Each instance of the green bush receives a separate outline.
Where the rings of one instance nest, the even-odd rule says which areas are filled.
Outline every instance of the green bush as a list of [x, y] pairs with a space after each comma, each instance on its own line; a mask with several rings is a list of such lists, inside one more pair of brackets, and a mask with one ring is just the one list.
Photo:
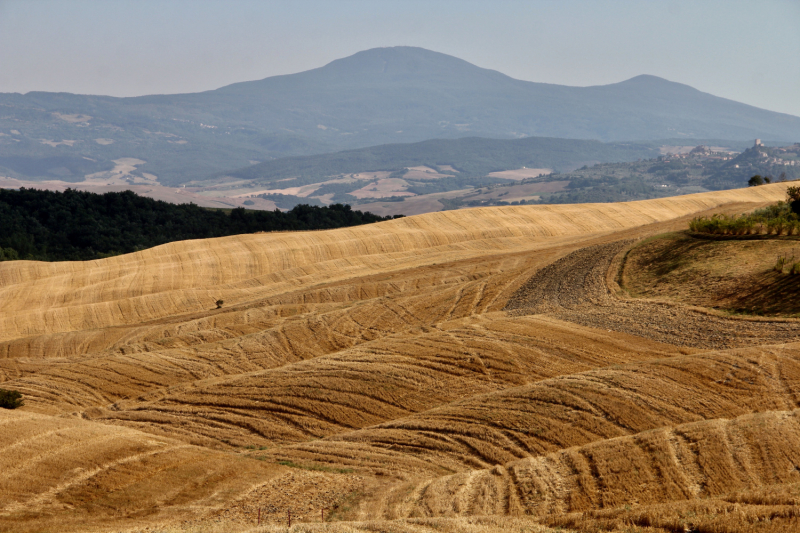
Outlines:
[[0, 261], [13, 260], [19, 260], [19, 255], [15, 249], [11, 248], [4, 248], [0, 247]]
[[716, 214], [711, 217], [697, 217], [689, 223], [690, 231], [703, 233], [725, 235], [771, 234], [780, 235], [800, 235], [800, 187], [788, 187], [787, 192], [787, 201], [782, 201], [749, 214], [733, 215]]
[[761, 232], [756, 219], [745, 216], [730, 216], [722, 214], [716, 214], [710, 218], [704, 217], [696, 218], [690, 222], [690, 227], [691, 231], [705, 233], [725, 235], [746, 235]]
[[800, 187], [796, 186], [792, 186], [787, 188], [788, 202], [793, 213], [800, 216]]
[[10, 390], [0, 389], [0, 408], [11, 409], [15, 409], [24, 405], [21, 394], [17, 391]]

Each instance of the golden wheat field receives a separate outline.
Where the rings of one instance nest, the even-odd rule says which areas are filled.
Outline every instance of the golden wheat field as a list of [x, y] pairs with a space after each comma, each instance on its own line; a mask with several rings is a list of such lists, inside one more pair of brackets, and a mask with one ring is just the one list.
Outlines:
[[[432, 213], [347, 229], [250, 235], [174, 243], [131, 254], [86, 263], [0, 262], [0, 388], [21, 391], [26, 404], [17, 410], [0, 410], [0, 532], [285, 532], [303, 533], [564, 531], [719, 532], [800, 530], [800, 319], [777, 316], [739, 316], [684, 301], [630, 294], [621, 284], [649, 266], [644, 258], [625, 263], [631, 250], [651, 236], [684, 230], [690, 218], [715, 212], [740, 213], [784, 198], [786, 184], [627, 203], [483, 208]], [[647, 291], [671, 295], [647, 269]]]

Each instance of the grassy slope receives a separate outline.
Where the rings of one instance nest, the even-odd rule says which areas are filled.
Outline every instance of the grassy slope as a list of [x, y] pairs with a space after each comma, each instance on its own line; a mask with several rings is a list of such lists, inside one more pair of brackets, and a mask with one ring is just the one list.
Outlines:
[[[658, 299], [721, 309], [732, 312], [774, 316], [799, 316], [800, 306], [797, 296], [800, 287], [800, 276], [790, 274], [791, 265], [800, 261], [800, 241], [795, 238], [781, 238], [716, 240], [696, 238], [681, 233], [661, 236], [638, 245], [628, 254], [623, 274], [623, 285], [633, 296]], [[789, 260], [781, 272], [775, 270], [778, 257], [785, 256]]]

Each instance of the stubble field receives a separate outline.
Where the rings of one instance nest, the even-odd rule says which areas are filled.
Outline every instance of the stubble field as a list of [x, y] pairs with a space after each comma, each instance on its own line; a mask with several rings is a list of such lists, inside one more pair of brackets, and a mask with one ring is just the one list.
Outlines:
[[[791, 318], [734, 316], [652, 291], [652, 275], [634, 253], [651, 236], [682, 230], [698, 213], [739, 212], [784, 198], [785, 184], [623, 204], [498, 207], [442, 212], [334, 231], [264, 234], [174, 243], [138, 253], [85, 263], [5, 262], [0, 269], [0, 388], [21, 391], [27, 403], [17, 411], [0, 410], [0, 531], [285, 531], [290, 511], [295, 532], [552, 531], [794, 531], [800, 527], [800, 321]], [[635, 278], [640, 295], [618, 285]]]

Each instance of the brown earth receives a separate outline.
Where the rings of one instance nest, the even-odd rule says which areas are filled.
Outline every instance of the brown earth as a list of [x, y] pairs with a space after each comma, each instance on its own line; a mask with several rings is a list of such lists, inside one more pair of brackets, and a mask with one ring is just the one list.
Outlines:
[[783, 198], [785, 184], [632, 203], [490, 208], [443, 212], [334, 231], [252, 235], [174, 243], [138, 253], [85, 263], [6, 262], [0, 265], [0, 387], [22, 391], [26, 404], [20, 410], [0, 410], [0, 531], [285, 531], [289, 510], [294, 514], [292, 531], [474, 532], [579, 530], [612, 531], [793, 531], [797, 527], [800, 476], [800, 323], [797, 319], [732, 317], [662, 293], [629, 295], [616, 282], [654, 288], [649, 237], [684, 229], [693, 215], [741, 211]]
[[532, 178], [552, 174], [553, 169], [543, 168], [535, 169], [537, 168], [522, 168], [518, 169], [515, 169], [497, 172], [488, 173], [488, 176], [521, 181], [528, 178]]

